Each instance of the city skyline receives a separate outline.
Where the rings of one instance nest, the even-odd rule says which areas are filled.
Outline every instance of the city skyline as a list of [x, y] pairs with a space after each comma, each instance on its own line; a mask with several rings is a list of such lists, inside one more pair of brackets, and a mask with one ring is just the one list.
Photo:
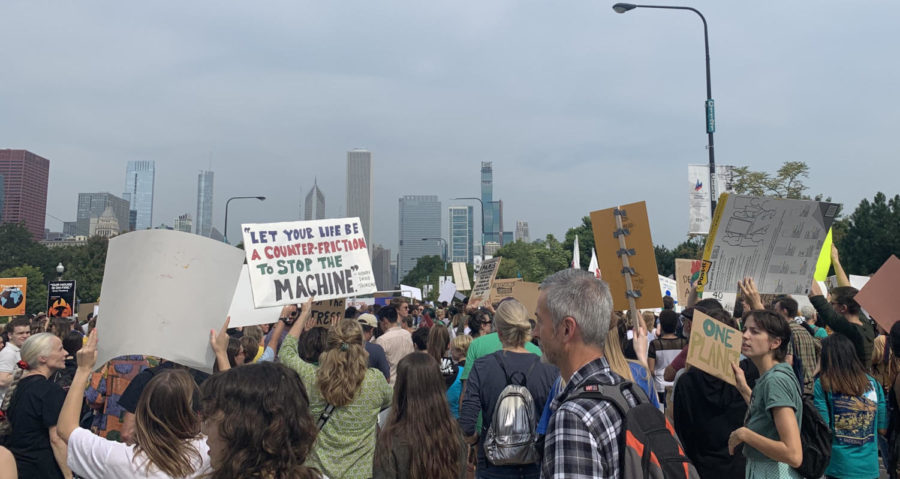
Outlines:
[[324, 193], [319, 188], [315, 179], [314, 180], [314, 184], [308, 193], [305, 198], [304, 213], [303, 219], [309, 221], [307, 220], [325, 219], [325, 200]]
[[75, 236], [91, 236], [91, 220], [98, 218], [105, 212], [107, 208], [111, 208], [113, 214], [116, 218], [119, 232], [128, 231], [129, 227], [130, 216], [129, 203], [124, 199], [107, 192], [99, 192], [95, 193], [79, 193], [76, 207]]
[[372, 153], [365, 149], [358, 148], [347, 152], [346, 189], [346, 217], [359, 217], [364, 235], [367, 239], [371, 258], [371, 245], [375, 243], [372, 235], [374, 218], [374, 188], [372, 158]]
[[399, 199], [399, 235], [400, 239], [399, 248], [398, 278], [402, 281], [409, 271], [413, 269], [420, 258], [427, 256], [436, 255], [442, 258], [443, 243], [434, 238], [444, 238], [441, 234], [441, 203], [436, 195], [405, 195]]

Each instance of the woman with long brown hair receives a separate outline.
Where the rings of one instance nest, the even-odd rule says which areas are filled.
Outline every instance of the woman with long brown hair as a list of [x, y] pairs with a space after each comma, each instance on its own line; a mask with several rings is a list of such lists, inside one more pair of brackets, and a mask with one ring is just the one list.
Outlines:
[[255, 478], [276, 479], [316, 479], [322, 476], [313, 468], [305, 466], [317, 434], [306, 389], [297, 374], [281, 364], [270, 362], [259, 362], [217, 373], [202, 384], [200, 393], [203, 418], [203, 430], [207, 434], [212, 470], [209, 479]]
[[128, 445], [100, 437], [78, 426], [86, 383], [90, 379], [97, 357], [97, 331], [92, 331], [87, 342], [77, 353], [78, 367], [59, 416], [58, 433], [67, 444], [68, 454], [67, 462], [72, 471], [80, 476], [94, 478], [191, 478], [204, 476], [209, 470], [209, 449], [200, 431], [200, 419], [191, 407], [199, 393], [194, 381], [186, 371], [174, 369], [160, 371], [148, 383], [139, 400], [135, 415], [135, 445]]
[[395, 391], [390, 414], [384, 428], [379, 435], [375, 459], [374, 478], [419, 478], [442, 479], [464, 478], [466, 473], [466, 458], [467, 448], [457, 423], [450, 413], [444, 390], [444, 383], [438, 371], [437, 364], [429, 355], [422, 353], [413, 353], [403, 358], [398, 364]]
[[297, 353], [298, 339], [311, 315], [311, 299], [303, 305], [300, 316], [291, 327], [279, 352], [281, 362], [298, 373], [309, 394], [310, 408], [314, 417], [318, 417], [319, 439], [315, 442], [307, 463], [329, 477], [354, 478], [371, 478], [375, 443], [377, 414], [390, 404], [393, 391], [380, 371], [368, 368], [368, 356], [362, 344], [362, 327], [355, 319], [344, 319], [332, 325], [328, 333], [325, 351], [320, 355], [318, 366], [302, 360]]
[[433, 358], [438, 365], [447, 389], [453, 384], [459, 372], [458, 368], [454, 363], [449, 355], [450, 336], [448, 329], [441, 324], [435, 324], [430, 330], [428, 335], [427, 342], [426, 353]]

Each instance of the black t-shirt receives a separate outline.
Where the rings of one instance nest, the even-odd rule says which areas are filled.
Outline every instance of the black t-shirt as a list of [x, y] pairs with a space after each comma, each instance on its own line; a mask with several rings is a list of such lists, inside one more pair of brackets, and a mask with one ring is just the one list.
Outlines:
[[[156, 374], [167, 369], [171, 369], [176, 367], [176, 363], [170, 361], [166, 361], [158, 366], [146, 369], [139, 373], [129, 384], [118, 400], [118, 405], [123, 408], [128, 412], [134, 414], [140, 397], [148, 383]], [[198, 386], [209, 377], [209, 374], [188, 368], [187, 370], [191, 375]]]
[[11, 426], [11, 433], [6, 440], [6, 446], [15, 457], [19, 476], [23, 478], [63, 478], [62, 473], [53, 455], [49, 437], [49, 428], [55, 426], [66, 395], [60, 386], [40, 375], [32, 375], [19, 380], [18, 384], [7, 410], [7, 416]]

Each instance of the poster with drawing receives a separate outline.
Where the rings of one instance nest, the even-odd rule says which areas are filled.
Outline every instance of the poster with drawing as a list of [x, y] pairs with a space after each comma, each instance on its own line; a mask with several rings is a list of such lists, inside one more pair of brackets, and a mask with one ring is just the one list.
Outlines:
[[808, 200], [797, 200], [727, 194], [723, 194], [720, 198], [704, 252], [700, 283], [704, 291], [725, 292], [737, 292], [737, 281], [748, 276], [755, 280], [760, 293], [785, 294], [808, 294], [818, 258], [827, 233], [839, 209], [838, 204]]

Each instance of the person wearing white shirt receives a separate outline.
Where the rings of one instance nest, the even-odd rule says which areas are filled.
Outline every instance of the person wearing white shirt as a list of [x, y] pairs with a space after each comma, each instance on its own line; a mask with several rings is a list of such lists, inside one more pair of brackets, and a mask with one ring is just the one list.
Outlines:
[[3, 399], [10, 384], [11, 384], [17, 363], [21, 358], [20, 348], [31, 335], [30, 322], [26, 317], [19, 317], [12, 320], [7, 324], [6, 328], [9, 338], [7, 345], [0, 352], [0, 402]]

